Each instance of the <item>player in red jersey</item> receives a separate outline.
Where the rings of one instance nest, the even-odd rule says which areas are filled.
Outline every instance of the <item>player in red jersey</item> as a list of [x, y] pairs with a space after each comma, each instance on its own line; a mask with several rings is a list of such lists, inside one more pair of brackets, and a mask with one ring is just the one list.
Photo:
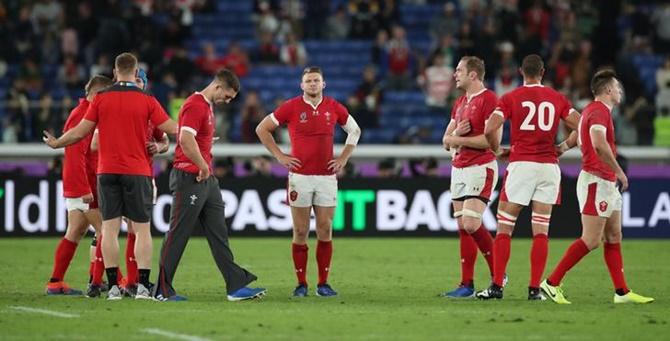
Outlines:
[[103, 218], [102, 228], [103, 232], [102, 250], [110, 288], [107, 299], [116, 300], [123, 298], [118, 283], [118, 237], [122, 215], [133, 221], [137, 236], [135, 251], [139, 270], [139, 281], [136, 299], [152, 299], [148, 288], [151, 263], [152, 246], [149, 225], [152, 204], [151, 169], [148, 162], [149, 154], [146, 148], [146, 135], [149, 120], [165, 132], [176, 133], [177, 124], [169, 118], [156, 99], [137, 87], [134, 82], [138, 70], [136, 57], [129, 53], [124, 53], [116, 57], [114, 73], [118, 82], [98, 94], [90, 106], [84, 119], [75, 127], [57, 139], [46, 131], [44, 141], [52, 148], [60, 148], [76, 142], [91, 132], [97, 124], [99, 132], [99, 158], [98, 177], [101, 211]]
[[548, 232], [553, 204], [560, 204], [560, 195], [561, 175], [555, 141], [561, 119], [571, 129], [577, 129], [579, 114], [565, 97], [553, 89], [543, 86], [541, 82], [545, 71], [543, 62], [540, 56], [534, 54], [524, 57], [520, 71], [525, 82], [522, 86], [502, 96], [494, 113], [486, 125], [486, 136], [495, 151], [499, 148], [496, 134], [502, 127], [505, 120], [511, 120], [511, 148], [509, 154], [509, 161], [501, 192], [497, 215], [498, 225], [494, 246], [494, 276], [490, 287], [476, 294], [477, 298], [484, 299], [503, 298], [503, 281], [510, 254], [511, 238], [517, 218], [524, 207], [532, 203], [532, 227], [533, 239], [530, 256], [531, 272], [528, 294], [528, 300], [542, 300], [546, 299], [539, 290], [548, 254]]
[[483, 82], [485, 69], [483, 59], [466, 55], [459, 61], [454, 76], [457, 88], [462, 90], [466, 93], [455, 101], [450, 120], [443, 139], [445, 149], [454, 151], [452, 166], [451, 192], [454, 209], [454, 215], [457, 219], [459, 229], [461, 262], [461, 284], [455, 289], [441, 295], [453, 298], [474, 298], [474, 268], [478, 248], [485, 257], [491, 274], [493, 276], [493, 262], [492, 255], [493, 239], [482, 223], [482, 216], [497, 182], [498, 167], [496, 157], [484, 135], [485, 123], [495, 109], [497, 100], [494, 92], [485, 88]]
[[[318, 270], [317, 296], [334, 296], [338, 294], [328, 285], [328, 277], [332, 255], [332, 223], [337, 200], [337, 184], [336, 173], [346, 165], [357, 143], [361, 133], [359, 126], [344, 106], [332, 98], [322, 95], [325, 84], [321, 69], [317, 67], [308, 67], [303, 72], [301, 86], [303, 94], [287, 101], [264, 119], [255, 130], [260, 140], [276, 159], [289, 170], [288, 183], [288, 202], [291, 207], [293, 230], [292, 253], [298, 284], [293, 293], [297, 297], [307, 296], [308, 290], [306, 272], [308, 253], [307, 239], [309, 234], [310, 216], [313, 207], [315, 213], [317, 238], [316, 255]], [[279, 125], [287, 125], [291, 142], [291, 154], [286, 154], [279, 149], [272, 134]], [[348, 133], [344, 148], [339, 157], [333, 158], [333, 142], [334, 128], [337, 123]]]
[[[127, 296], [134, 297], [137, 290], [137, 282], [139, 274], [134, 252], [136, 236], [131, 221], [124, 218], [128, 228], [128, 233], [125, 254], [125, 258], [127, 277], [123, 277], [120, 270], [117, 276], [119, 284]], [[153, 155], [167, 152], [169, 148], [169, 139], [167, 134], [159, 129], [149, 122], [147, 133], [147, 139], [146, 146], [150, 156], [148, 160], [150, 167], [153, 167]], [[91, 283], [87, 291], [87, 297], [98, 297], [102, 290], [102, 275], [104, 268], [101, 247], [96, 247], [94, 259], [99, 259], [95, 264]], [[146, 91], [148, 80], [145, 70], [139, 68], [135, 82], [136, 86], [141, 89]], [[91, 149], [95, 151], [97, 159], [97, 151], [98, 135], [97, 131], [93, 135]], [[155, 183], [152, 178], [153, 196], [153, 202], [155, 203], [157, 193], [157, 189]], [[95, 168], [92, 176], [95, 181]]]
[[200, 92], [196, 92], [187, 98], [179, 112], [179, 132], [173, 165], [170, 175], [170, 189], [173, 195], [170, 219], [170, 228], [165, 236], [160, 254], [160, 269], [154, 292], [155, 297], [161, 301], [182, 301], [186, 298], [177, 294], [172, 284], [174, 276], [187, 243], [196, 225], [201, 226], [209, 244], [214, 259], [226, 283], [227, 299], [231, 301], [239, 301], [257, 298], [266, 294], [265, 288], [251, 288], [246, 286], [258, 278], [235, 263], [233, 254], [228, 241], [228, 230], [225, 224], [225, 210], [218, 179], [210, 175], [212, 168], [212, 149], [215, 131], [214, 105], [228, 103], [236, 97], [240, 87], [239, 81], [233, 72], [225, 68], [218, 71], [208, 86]]
[[[65, 236], [59, 243], [54, 256], [54, 268], [46, 290], [47, 295], [81, 295], [82, 291], [70, 288], [64, 281], [64, 276], [74, 255], [78, 244], [90, 225], [94, 226], [96, 232], [100, 230], [101, 220], [95, 197], [95, 185], [91, 184], [87, 176], [87, 171], [89, 148], [92, 136], [90, 134], [82, 140], [65, 148], [65, 153], [62, 176], [64, 196], [66, 200], [66, 206], [68, 213], [68, 224]], [[63, 131], [64, 133], [76, 126], [83, 118], [89, 106], [99, 91], [112, 84], [112, 80], [104, 76], [97, 75], [92, 77], [86, 85], [86, 97], [79, 100], [79, 105], [72, 110], [65, 124]]]
[[582, 216], [582, 236], [571, 244], [556, 267], [548, 278], [541, 283], [541, 290], [554, 301], [560, 304], [571, 304], [565, 298], [561, 286], [561, 282], [566, 273], [586, 255], [604, 240], [604, 258], [615, 289], [613, 303], [645, 303], [654, 302], [653, 298], [642, 296], [632, 292], [625, 282], [621, 249], [621, 216], [622, 198], [620, 193], [628, 189], [628, 179], [616, 160], [615, 134], [611, 112], [612, 108], [620, 104], [623, 93], [621, 85], [612, 69], [604, 69], [596, 73], [591, 80], [591, 87], [595, 100], [584, 109], [579, 123], [578, 136], [583, 158], [583, 166], [577, 181], [577, 195]]

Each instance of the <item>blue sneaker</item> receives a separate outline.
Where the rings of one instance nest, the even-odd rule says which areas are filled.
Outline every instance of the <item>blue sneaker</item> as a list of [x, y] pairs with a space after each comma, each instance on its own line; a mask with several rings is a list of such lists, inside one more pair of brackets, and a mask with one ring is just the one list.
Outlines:
[[293, 293], [293, 296], [296, 297], [304, 297], [308, 295], [308, 288], [306, 284], [300, 284], [294, 289]]
[[451, 291], [443, 293], [439, 296], [445, 297], [452, 298], [474, 298], [475, 296], [475, 292], [473, 287], [468, 286], [461, 284], [455, 289]]
[[232, 293], [227, 295], [228, 301], [239, 301], [252, 299], [261, 297], [266, 294], [266, 288], [255, 288], [243, 287]]
[[317, 286], [316, 295], [321, 297], [325, 297], [336, 296], [339, 294], [337, 292], [333, 290], [329, 284], [323, 284]]
[[163, 302], [180, 302], [189, 300], [187, 298], [187, 297], [179, 295], [175, 295], [167, 297], [165, 297], [161, 295], [158, 295], [154, 298], [157, 300]]

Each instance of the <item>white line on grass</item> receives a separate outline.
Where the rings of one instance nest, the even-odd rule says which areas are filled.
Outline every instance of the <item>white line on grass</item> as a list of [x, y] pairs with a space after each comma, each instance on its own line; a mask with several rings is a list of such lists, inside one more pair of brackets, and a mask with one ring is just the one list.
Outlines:
[[44, 309], [34, 308], [23, 306], [9, 306], [9, 308], [17, 310], [31, 313], [35, 313], [48, 315], [57, 317], [66, 318], [77, 318], [81, 316], [77, 314], [71, 314], [55, 311]]
[[210, 339], [200, 337], [191, 335], [174, 333], [160, 329], [154, 328], [148, 328], [140, 330], [149, 334], [163, 336], [169, 338], [178, 340], [191, 341], [210, 341]]

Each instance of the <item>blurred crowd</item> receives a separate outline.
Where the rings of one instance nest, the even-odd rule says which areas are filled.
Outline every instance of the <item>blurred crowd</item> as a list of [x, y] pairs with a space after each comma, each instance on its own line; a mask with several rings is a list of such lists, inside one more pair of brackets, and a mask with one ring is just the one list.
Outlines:
[[[599, 67], [614, 66], [625, 87], [625, 104], [614, 113], [619, 143], [631, 145], [670, 145], [670, 4], [666, 1], [601, 0], [589, 1], [529, 0], [465, 0], [443, 1], [417, 0], [326, 0], [318, 1], [284, 0], [253, 0], [250, 20], [254, 30], [252, 44], [231, 40], [224, 50], [214, 41], [203, 44], [197, 54], [186, 48], [194, 34], [192, 27], [199, 14], [216, 12], [219, 0], [102, 0], [98, 1], [20, 0], [3, 0], [0, 5], [0, 137], [4, 143], [40, 141], [42, 130], [60, 131], [69, 111], [83, 94], [83, 85], [92, 74], [110, 74], [115, 54], [125, 51], [136, 52], [149, 75], [151, 91], [171, 115], [175, 116], [186, 95], [200, 87], [219, 67], [228, 67], [243, 79], [258, 65], [274, 64], [294, 67], [308, 65], [310, 57], [303, 41], [308, 40], [366, 40], [371, 42], [370, 65], [365, 66], [356, 89], [343, 99], [364, 128], [377, 128], [383, 114], [382, 105], [390, 91], [422, 91], [425, 95], [425, 106], [445, 119], [455, 98], [459, 95], [453, 81], [454, 66], [462, 55], [481, 55], [486, 63], [486, 83], [499, 95], [519, 86], [518, 63], [525, 54], [538, 53], [544, 57], [546, 67], [545, 84], [562, 91], [579, 110], [591, 99], [589, 87], [590, 75]], [[257, 91], [244, 89], [240, 99], [223, 108], [217, 118], [218, 135], [227, 142], [257, 142], [253, 127], [283, 99], [279, 98], [264, 104]], [[420, 21], [428, 22], [427, 41], [414, 41], [416, 18], [404, 18], [401, 6], [424, 4], [439, 9]], [[637, 55], [653, 56], [663, 61], [650, 75], [639, 72], [634, 60]], [[421, 143], [430, 133], [417, 128], [397, 138], [396, 143]], [[235, 116], [240, 118], [239, 134], [230, 134]], [[279, 132], [277, 139], [287, 142], [286, 132]]]

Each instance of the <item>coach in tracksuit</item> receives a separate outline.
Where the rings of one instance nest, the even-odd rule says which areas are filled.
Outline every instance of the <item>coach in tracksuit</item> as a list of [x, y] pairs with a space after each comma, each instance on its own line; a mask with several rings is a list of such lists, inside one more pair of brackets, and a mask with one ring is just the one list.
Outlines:
[[196, 224], [201, 225], [207, 238], [214, 259], [225, 280], [228, 300], [236, 301], [261, 297], [266, 289], [246, 287], [258, 277], [236, 264], [228, 242], [228, 232], [225, 224], [224, 205], [221, 195], [218, 180], [210, 175], [212, 158], [211, 150], [215, 132], [213, 108], [214, 104], [229, 103], [237, 94], [240, 87], [239, 80], [230, 70], [224, 69], [217, 72], [213, 81], [202, 92], [196, 92], [187, 98], [179, 113], [179, 133], [173, 166], [170, 176], [169, 184], [173, 197], [169, 230], [165, 236], [160, 255], [160, 270], [154, 294], [159, 300], [184, 300], [184, 297], [176, 295], [172, 282], [182, 254]]

